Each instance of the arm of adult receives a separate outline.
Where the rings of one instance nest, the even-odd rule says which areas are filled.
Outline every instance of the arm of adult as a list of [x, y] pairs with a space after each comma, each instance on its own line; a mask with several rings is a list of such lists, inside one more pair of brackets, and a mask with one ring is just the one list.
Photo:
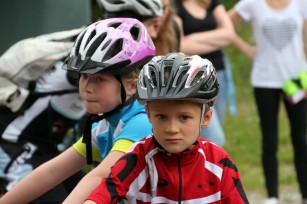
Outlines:
[[[232, 41], [232, 43], [239, 51], [246, 55], [249, 59], [253, 60], [255, 58], [256, 52], [256, 47], [248, 43], [239, 36], [236, 33]], [[228, 11], [228, 14], [234, 25], [238, 25], [242, 20], [242, 18], [235, 9], [232, 9]]]
[[27, 176], [18, 183], [12, 190], [8, 191], [5, 195], [0, 198], [0, 204], [13, 204], [28, 203], [33, 200], [40, 196], [60, 183], [75, 173], [80, 170], [86, 165], [86, 161], [84, 157], [79, 154], [73, 147], [71, 147], [51, 160], [43, 164], [37, 168]]
[[235, 32], [231, 21], [226, 11], [224, 5], [220, 4], [213, 10], [213, 15], [217, 23], [217, 28], [213, 30], [194, 33], [184, 36], [181, 46], [181, 51], [186, 54], [206, 54], [223, 48], [229, 44], [232, 40], [234, 36]]
[[[64, 204], [69, 204], [73, 203], [75, 204], [79, 203], [83, 203], [84, 201], [90, 194], [101, 182], [101, 180], [109, 175], [111, 167], [115, 164], [118, 159], [124, 155], [124, 153], [119, 151], [111, 151], [105, 159], [94, 169], [85, 176], [78, 184], [66, 199], [65, 198]], [[94, 203], [91, 201], [87, 201], [87, 203]]]
[[307, 20], [305, 20], [304, 23], [304, 40], [305, 52], [307, 55]]

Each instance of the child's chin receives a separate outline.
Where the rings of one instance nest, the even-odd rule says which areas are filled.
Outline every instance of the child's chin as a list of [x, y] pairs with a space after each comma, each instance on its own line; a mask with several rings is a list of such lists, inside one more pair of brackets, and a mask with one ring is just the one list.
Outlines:
[[174, 154], [179, 153], [184, 151], [184, 149], [178, 148], [163, 148], [168, 152]]

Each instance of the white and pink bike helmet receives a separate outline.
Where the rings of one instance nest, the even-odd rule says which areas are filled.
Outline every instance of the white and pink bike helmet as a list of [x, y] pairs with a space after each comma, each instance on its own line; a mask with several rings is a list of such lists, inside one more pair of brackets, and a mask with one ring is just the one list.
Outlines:
[[98, 21], [90, 25], [82, 32], [78, 36], [73, 46], [71, 53], [65, 61], [63, 67], [63, 69], [80, 73], [92, 74], [100, 72], [105, 72], [120, 76], [128, 73], [137, 68], [141, 67], [151, 60], [155, 53], [155, 47], [143, 24], [138, 20], [130, 18], [113, 18], [109, 19]]

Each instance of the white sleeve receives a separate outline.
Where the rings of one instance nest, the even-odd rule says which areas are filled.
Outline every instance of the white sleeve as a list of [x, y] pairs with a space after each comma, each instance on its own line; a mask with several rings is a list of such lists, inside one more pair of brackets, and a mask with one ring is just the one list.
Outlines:
[[257, 3], [257, 0], [240, 0], [235, 6], [234, 8], [242, 18], [243, 19], [246, 21], [250, 21], [253, 15], [253, 8], [255, 3]]
[[307, 1], [305, 0], [297, 0], [298, 2], [299, 7], [301, 12], [304, 19], [305, 20], [307, 20]]

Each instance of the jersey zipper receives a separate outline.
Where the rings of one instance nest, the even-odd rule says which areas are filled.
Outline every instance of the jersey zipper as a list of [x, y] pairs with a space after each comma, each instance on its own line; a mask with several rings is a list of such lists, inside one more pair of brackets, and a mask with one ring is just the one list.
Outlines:
[[181, 204], [182, 196], [182, 180], [181, 165], [180, 156], [177, 156], [178, 162], [178, 171], [179, 183], [179, 187], [178, 185], [179, 189], [177, 190], [179, 190], [178, 195], [178, 204]]

